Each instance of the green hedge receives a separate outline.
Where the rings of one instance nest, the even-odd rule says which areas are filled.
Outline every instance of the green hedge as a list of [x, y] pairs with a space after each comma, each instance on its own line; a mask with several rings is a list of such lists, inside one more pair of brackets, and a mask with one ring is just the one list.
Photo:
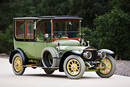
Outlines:
[[97, 16], [95, 20], [94, 21], [95, 28], [91, 29], [87, 28], [81, 28], [83, 29], [82, 32], [85, 33], [86, 37], [85, 35], [85, 40], [90, 40], [92, 45], [95, 45], [93, 46], [100, 48], [98, 49], [105, 48], [113, 50], [118, 58], [125, 59], [130, 59], [130, 31], [129, 27], [130, 29], [130, 14], [129, 16], [126, 12], [125, 14], [121, 9], [114, 8], [114, 9], [107, 13], [101, 16]]
[[8, 54], [11, 50], [13, 47], [13, 33], [12, 35], [13, 31], [12, 25], [11, 24], [8, 28], [8, 30], [7, 28], [5, 32], [0, 31], [0, 53], [7, 53]]

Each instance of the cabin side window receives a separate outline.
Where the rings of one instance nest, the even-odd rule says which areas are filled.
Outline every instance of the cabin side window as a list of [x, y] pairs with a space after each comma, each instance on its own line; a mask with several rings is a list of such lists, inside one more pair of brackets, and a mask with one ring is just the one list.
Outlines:
[[15, 37], [20, 39], [24, 39], [25, 37], [25, 24], [24, 20], [19, 20], [15, 21]]
[[34, 39], [34, 33], [33, 24], [33, 20], [16, 20], [15, 23], [15, 35], [16, 39]]
[[33, 39], [34, 37], [34, 32], [33, 25], [33, 21], [29, 20], [27, 21], [26, 22], [26, 39]]
[[[43, 41], [44, 39], [44, 42], [47, 38], [48, 41], [51, 40], [51, 24], [50, 20], [42, 20], [38, 22], [37, 23], [37, 29], [36, 33], [37, 37], [37, 41]], [[46, 37], [47, 36], [49, 37]]]

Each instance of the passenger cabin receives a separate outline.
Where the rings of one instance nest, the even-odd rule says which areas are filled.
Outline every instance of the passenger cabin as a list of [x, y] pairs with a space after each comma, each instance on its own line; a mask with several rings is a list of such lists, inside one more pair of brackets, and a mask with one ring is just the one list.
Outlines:
[[42, 16], [38, 17], [20, 17], [14, 18], [14, 32], [15, 30], [14, 36], [17, 41], [41, 41], [39, 40], [43, 41], [47, 36], [49, 40], [49, 41], [64, 40], [72, 39], [73, 40], [79, 40], [80, 36], [80, 27], [81, 27], [80, 23], [82, 18], [78, 17], [64, 16]]

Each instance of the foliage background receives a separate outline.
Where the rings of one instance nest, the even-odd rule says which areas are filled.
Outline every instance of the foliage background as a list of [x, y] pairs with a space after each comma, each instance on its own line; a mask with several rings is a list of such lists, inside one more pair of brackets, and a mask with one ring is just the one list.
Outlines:
[[119, 59], [130, 59], [130, 11], [130, 0], [0, 0], [0, 53], [9, 53], [10, 51], [13, 47], [13, 39], [12, 41], [13, 33], [13, 19], [14, 17], [33, 16], [45, 16], [50, 15], [48, 16], [55, 15], [60, 15], [78, 16], [83, 18], [82, 25], [82, 31], [85, 35], [84, 37], [85, 41], [89, 40], [92, 46], [93, 46], [99, 49], [104, 48], [110, 49], [114, 51], [115, 52], [115, 56]]

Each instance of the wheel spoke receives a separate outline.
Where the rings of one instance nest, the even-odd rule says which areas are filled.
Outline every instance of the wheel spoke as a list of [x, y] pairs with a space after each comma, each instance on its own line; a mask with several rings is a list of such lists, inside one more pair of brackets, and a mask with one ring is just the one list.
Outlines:
[[99, 71], [103, 74], [108, 74], [111, 70], [112, 66], [110, 60], [108, 58], [104, 58], [103, 61], [105, 65], [105, 69], [103, 70], [101, 70]]
[[77, 75], [80, 71], [80, 63], [77, 61], [79, 60], [77, 60], [73, 58], [74, 59], [69, 60], [67, 64], [67, 68], [68, 72], [72, 75]]

